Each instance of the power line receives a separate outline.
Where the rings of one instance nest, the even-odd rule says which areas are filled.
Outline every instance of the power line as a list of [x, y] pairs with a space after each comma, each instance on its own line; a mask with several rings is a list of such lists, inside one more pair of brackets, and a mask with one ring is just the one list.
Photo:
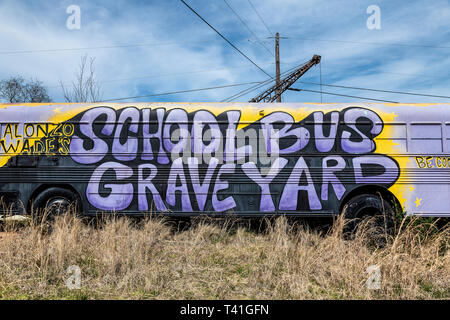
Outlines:
[[247, 24], [239, 15], [231, 6], [226, 0], [223, 0], [225, 3], [229, 8], [236, 16], [245, 27], [250, 33], [250, 34], [254, 36], [260, 45], [264, 47], [273, 57], [274, 55], [260, 39], [249, 27]]
[[[107, 83], [125, 81], [145, 79], [158, 78], [175, 76], [182, 75], [202, 73], [216, 72], [219, 71], [234, 69], [245, 69], [252, 68], [252, 67], [248, 65], [242, 66], [224, 68], [210, 69], [196, 70], [183, 72], [171, 73], [152, 75], [145, 75], [138, 77], [124, 78], [118, 79], [114, 79], [99, 81], [100, 84]], [[60, 85], [56, 85], [54, 86], [43, 86], [46, 88], [60, 88]], [[266, 63], [268, 64], [263, 64], [266, 65], [270, 65], [274, 63]], [[69, 83], [64, 83], [69, 85], [71, 84]]]
[[[409, 76], [431, 78], [442, 78], [442, 76], [449, 76], [445, 74], [440, 74], [439, 76], [435, 75], [424, 74], [416, 73], [406, 73], [392, 72], [373, 70], [367, 69], [363, 71], [365, 72], [359, 72], [362, 70], [351, 70], [352, 73], [358, 73], [371, 74], [369, 75], [376, 74], [380, 74], [378, 73], [385, 74], [389, 74], [405, 76]], [[342, 71], [342, 68], [328, 67], [326, 68], [328, 69], [332, 69]], [[324, 73], [327, 75], [334, 75], [337, 73], [333, 72], [335, 73]]]
[[[259, 84], [243, 90], [223, 100], [220, 101], [222, 102], [227, 102], [232, 101], [238, 98], [264, 86], [276, 80], [274, 79], [269, 79]], [[302, 65], [298, 65], [283, 72], [279, 75], [283, 75], [287, 74], [292, 71], [301, 66]], [[304, 64], [307, 62], [303, 63]]]
[[333, 95], [338, 96], [355, 98], [360, 99], [376, 101], [393, 103], [397, 103], [399, 102], [380, 99], [371, 98], [356, 96], [340, 94], [328, 92], [312, 90], [305, 89], [289, 88], [288, 89], [288, 90], [297, 91], [303, 91], [315, 93]]
[[373, 45], [399, 46], [404, 47], [412, 47], [429, 48], [433, 48], [450, 49], [450, 46], [443, 46], [425, 45], [413, 44], [395, 43], [375, 42], [355, 41], [347, 40], [325, 39], [304, 38], [298, 37], [288, 37], [285, 39], [296, 40], [316, 41], [329, 42], [350, 43], [356, 44]]
[[[243, 90], [229, 97], [222, 100], [220, 101], [223, 102], [227, 102], [232, 101], [240, 97], [264, 86], [276, 80], [274, 79], [268, 79], [268, 80], [261, 82], [261, 83]], [[305, 62], [301, 64], [293, 67], [281, 73], [280, 75], [285, 75], [294, 70], [302, 65], [303, 65], [307, 62]]]
[[332, 87], [348, 89], [360, 90], [377, 92], [390, 93], [408, 95], [431, 97], [450, 99], [450, 96], [435, 95], [422, 93], [409, 92], [397, 91], [379, 89], [365, 88], [348, 86], [338, 85], [326, 84], [320, 83], [320, 84], [312, 82], [300, 81], [298, 81], [299, 83], [317, 85]]
[[101, 46], [89, 47], [67, 48], [45, 49], [28, 50], [6, 51], [1, 51], [0, 54], [4, 55], [15, 54], [40, 53], [44, 53], [59, 52], [68, 51], [91, 50], [101, 49], [122, 48], [136, 47], [155, 46], [159, 46], [174, 45], [183, 43], [204, 42], [208, 42], [212, 40], [191, 40], [189, 41], [177, 42], [155, 43], [130, 44], [120, 45]]
[[259, 82], [248, 82], [246, 83], [242, 83], [236, 84], [226, 85], [211, 87], [192, 89], [177, 91], [161, 93], [152, 94], [136, 96], [127, 97], [119, 98], [108, 99], [98, 102], [104, 102], [115, 101], [133, 99], [147, 97], [159, 96], [176, 94], [183, 93], [211, 90], [223, 88], [241, 86], [250, 84], [261, 83]]
[[271, 36], [274, 36], [273, 32], [271, 31], [267, 25], [264, 20], [258, 12], [250, 0], [248, 0], [249, 4], [250, 4], [254, 11], [261, 21], [265, 27], [268, 31]]
[[220, 101], [221, 102], [229, 102], [257, 89], [271, 82], [276, 81], [273, 79], [268, 79], [261, 83], [243, 90], [231, 96]]
[[272, 77], [272, 76], [259, 66], [252, 60], [240, 50], [231, 42], [210, 24], [199, 14], [192, 8], [183, 0], [179, 0], [187, 7], [205, 23], [221, 37], [230, 45], [243, 56], [255, 66], [259, 69], [264, 73], [270, 77]]
[[244, 95], [262, 87], [276, 80], [274, 79], [268, 79], [260, 83], [245, 89], [231, 96], [220, 101], [221, 102], [229, 102], [234, 100]]
[[[418, 73], [413, 73], [393, 72], [381, 71], [370, 69], [366, 69], [365, 68], [364, 73], [371, 73], [369, 74], [375, 73], [390, 74], [406, 76], [416, 76], [431, 78], [442, 78], [442, 76], [448, 76], [448, 74], [440, 74], [439, 76], [435, 75], [426, 74]], [[333, 67], [327, 66], [326, 70], [327, 69], [331, 69], [339, 71], [341, 71], [344, 69], [337, 67]], [[352, 74], [356, 72], [361, 73], [362, 70], [351, 70]], [[295, 62], [281, 62], [281, 64], [292, 64]], [[335, 71], [334, 73], [324, 73], [324, 75], [335, 75]], [[348, 69], [345, 70], [348, 71]]]

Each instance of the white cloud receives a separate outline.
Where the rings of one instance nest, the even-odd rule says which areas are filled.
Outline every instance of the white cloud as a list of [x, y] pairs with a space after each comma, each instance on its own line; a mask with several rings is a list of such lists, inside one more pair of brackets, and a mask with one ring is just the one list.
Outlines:
[[[77, 1], [82, 11], [82, 26], [80, 31], [68, 31], [65, 26], [66, 8], [72, 1], [52, 1], [36, 4], [30, 1], [3, 1], [0, 5], [0, 40], [4, 51], [124, 45], [142, 43], [172, 43], [167, 45], [25, 54], [0, 54], [0, 79], [15, 74], [41, 79], [50, 87], [57, 85], [59, 80], [70, 82], [82, 54], [86, 53], [95, 57], [99, 77], [103, 82], [104, 98], [124, 97], [261, 80], [268, 78], [234, 50], [178, 1], [133, 2], [127, 1], [105, 2]], [[279, 31], [282, 36], [315, 39], [333, 39], [360, 42], [405, 43], [450, 46], [448, 31], [450, 24], [450, 9], [447, 1], [417, 1], [413, 3], [394, 4], [390, 1], [379, 1], [382, 17], [382, 30], [371, 31], [366, 28], [366, 9], [372, 1], [340, 1], [254, 0], [253, 3], [273, 32]], [[341, 84], [410, 91], [434, 92], [448, 95], [449, 49], [371, 45], [352, 43], [291, 39], [281, 41], [281, 57], [283, 62], [305, 61], [315, 53], [322, 55], [323, 80]], [[273, 58], [256, 42], [248, 40], [251, 36], [222, 1], [189, 1], [191, 5], [207, 20], [230, 39], [253, 60], [268, 71], [273, 73]], [[266, 29], [247, 1], [228, 0], [231, 4], [259, 37], [269, 46], [273, 46]], [[143, 99], [155, 101], [175, 100], [186, 101], [218, 101], [244, 88], [238, 87], [172, 96]], [[287, 93], [284, 101], [318, 101], [318, 94]], [[59, 88], [49, 88], [54, 101], [63, 101]], [[369, 94], [375, 98], [404, 99], [402, 95]], [[318, 69], [314, 68], [303, 78], [318, 81]], [[328, 96], [325, 101], [350, 101], [353, 99]], [[201, 70], [212, 71], [168, 76], [164, 75]], [[368, 93], [340, 90], [354, 95], [369, 96]], [[125, 81], [109, 80], [137, 78], [143, 78]], [[419, 77], [422, 73], [432, 77]], [[257, 91], [245, 97], [257, 95]], [[283, 63], [283, 68], [292, 67]]]

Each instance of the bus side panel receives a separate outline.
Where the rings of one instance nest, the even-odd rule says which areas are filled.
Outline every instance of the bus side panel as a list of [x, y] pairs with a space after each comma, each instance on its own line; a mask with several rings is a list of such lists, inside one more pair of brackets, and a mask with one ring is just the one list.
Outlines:
[[342, 200], [356, 188], [371, 186], [388, 189], [395, 195], [408, 214], [448, 215], [448, 167], [447, 124], [442, 122], [442, 115], [449, 105], [425, 106], [393, 106], [381, 104], [320, 104], [204, 104], [139, 104], [132, 106], [121, 104], [94, 105], [90, 104], [18, 105], [0, 108], [0, 177], [3, 182], [0, 192], [12, 199], [16, 197], [25, 202], [42, 186], [68, 185], [80, 195], [85, 213], [93, 214], [100, 211], [133, 214], [152, 212], [180, 215], [207, 214], [269, 215], [280, 213], [316, 216], [338, 214]]

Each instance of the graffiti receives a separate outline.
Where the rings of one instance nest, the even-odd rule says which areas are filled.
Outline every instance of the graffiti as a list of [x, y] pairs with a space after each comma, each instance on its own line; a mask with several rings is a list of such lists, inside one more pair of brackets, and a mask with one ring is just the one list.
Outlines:
[[438, 156], [416, 156], [415, 159], [417, 164], [419, 168], [449, 168], [450, 166], [450, 157]]
[[69, 148], [70, 138], [74, 132], [74, 128], [73, 124], [67, 123], [62, 124], [44, 123], [27, 123], [23, 124], [15, 123], [6, 123], [2, 125], [2, 130], [0, 142], [0, 150], [5, 154], [11, 153], [14, 154], [20, 153], [30, 155], [32, 154], [37, 155], [44, 154], [49, 155], [60, 154], [64, 155], [69, 153]]
[[365, 108], [353, 107], [326, 113], [315, 111], [297, 123], [289, 112], [276, 111], [240, 128], [241, 110], [229, 110], [216, 115], [207, 110], [188, 111], [178, 108], [167, 110], [163, 108], [154, 109], [129, 107], [116, 110], [108, 107], [95, 107], [84, 112], [69, 121], [75, 124], [69, 147], [69, 155], [73, 161], [91, 171], [85, 194], [89, 203], [97, 209], [109, 211], [133, 208], [139, 211], [155, 210], [160, 211], [207, 212], [253, 211], [266, 212], [327, 210], [335, 206], [349, 188], [356, 185], [375, 184], [389, 188], [399, 178], [399, 167], [396, 161], [387, 155], [374, 153], [376, 149], [374, 138], [383, 131], [383, 122], [376, 112]]
[[137, 103], [133, 106], [121, 104], [62, 104], [0, 104], [0, 194], [11, 203], [27, 203], [47, 186], [71, 189], [80, 198], [85, 214], [116, 211], [126, 214], [160, 211], [170, 214], [234, 214], [247, 216], [284, 213], [295, 215], [336, 215], [349, 198], [360, 192], [380, 190], [390, 193], [397, 203], [408, 215], [449, 216], [450, 124], [445, 121], [450, 104], [361, 104], [354, 106], [339, 103], [327, 104], [302, 103], [288, 104], [208, 103]]

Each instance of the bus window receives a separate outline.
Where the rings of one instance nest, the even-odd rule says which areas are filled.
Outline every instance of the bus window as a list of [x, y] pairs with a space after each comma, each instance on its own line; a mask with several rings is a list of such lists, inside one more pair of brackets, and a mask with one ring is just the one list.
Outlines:
[[409, 127], [409, 137], [410, 137], [408, 146], [409, 152], [420, 154], [425, 154], [442, 153], [442, 127], [441, 123], [412, 123]]

